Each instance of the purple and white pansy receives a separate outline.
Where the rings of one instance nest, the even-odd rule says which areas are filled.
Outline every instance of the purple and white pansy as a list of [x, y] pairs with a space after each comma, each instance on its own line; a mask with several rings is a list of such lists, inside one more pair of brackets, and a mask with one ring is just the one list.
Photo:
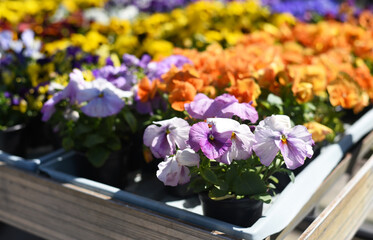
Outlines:
[[[188, 182], [190, 177], [184, 174], [189, 174], [189, 169], [185, 166], [197, 166], [199, 157], [204, 157], [216, 162], [229, 165], [234, 161], [247, 160], [255, 153], [263, 165], [269, 166], [280, 151], [282, 155], [287, 169], [294, 169], [302, 165], [306, 158], [311, 158], [313, 154], [312, 146], [314, 143], [310, 134], [305, 127], [300, 125], [292, 127], [291, 122], [289, 117], [284, 115], [275, 115], [268, 117], [260, 122], [255, 128], [254, 134], [249, 125], [241, 123], [230, 118], [235, 114], [230, 114], [225, 117], [216, 117], [216, 115], [222, 115], [222, 109], [229, 108], [238, 101], [230, 101], [231, 96], [227, 95], [217, 100], [208, 99], [205, 95], [198, 95], [196, 100], [187, 106], [187, 110], [193, 116], [203, 117], [210, 116], [204, 121], [198, 122], [189, 127], [189, 125], [185, 120], [176, 118], [155, 123], [147, 128], [144, 135], [144, 142], [151, 150], [155, 157], [166, 159], [158, 165], [157, 177], [165, 184], [173, 186]], [[241, 105], [242, 112], [246, 112], [243, 116], [249, 116], [254, 112], [250, 109], [249, 113], [243, 108], [252, 105]], [[180, 158], [180, 154], [186, 150], [190, 156], [190, 160], [187, 158]], [[213, 104], [223, 106], [219, 111]], [[195, 104], [204, 102], [204, 105]], [[183, 130], [179, 129], [182, 125]], [[173, 128], [171, 126], [180, 126]]]
[[70, 79], [69, 84], [61, 91], [55, 93], [52, 98], [47, 101], [43, 106], [42, 111], [42, 121], [48, 121], [55, 112], [55, 105], [64, 100], [68, 100], [71, 107], [74, 106], [78, 107], [85, 115], [92, 117], [105, 117], [117, 114], [126, 104], [126, 99], [130, 99], [134, 96], [132, 91], [125, 91], [118, 88], [110, 82], [102, 78], [98, 78], [90, 82], [84, 80], [83, 74], [80, 70], [76, 69], [69, 75]]
[[260, 159], [260, 160], [265, 166], [269, 166], [274, 159], [280, 149], [286, 165], [290, 169], [294, 169], [304, 164], [305, 157], [311, 158], [313, 154], [312, 146], [314, 143], [312, 139], [312, 136], [308, 131], [306, 127], [299, 125], [292, 128], [289, 116], [279, 115], [273, 115], [260, 122], [255, 131], [255, 138], [256, 142], [253, 147], [256, 154]]
[[190, 182], [190, 172], [188, 166], [199, 166], [200, 156], [191, 149], [185, 149], [183, 150], [177, 150], [175, 155], [167, 156], [164, 161], [159, 164], [158, 167], [159, 169], [156, 174], [158, 178], [166, 185], [171, 186], [175, 186], [179, 184], [184, 184]]
[[156, 158], [163, 158], [176, 152], [177, 148], [184, 149], [188, 147], [187, 141], [190, 128], [188, 122], [180, 118], [175, 117], [171, 119], [155, 122], [151, 125], [146, 128], [144, 134], [144, 144], [149, 147], [151, 151]]

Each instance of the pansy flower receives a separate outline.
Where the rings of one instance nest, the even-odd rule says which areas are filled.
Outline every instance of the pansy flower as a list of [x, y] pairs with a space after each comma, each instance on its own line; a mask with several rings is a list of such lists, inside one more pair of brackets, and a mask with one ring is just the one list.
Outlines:
[[224, 94], [214, 99], [210, 99], [205, 94], [199, 93], [194, 98], [193, 102], [185, 104], [185, 108], [188, 113], [194, 118], [199, 119], [203, 119], [215, 117], [219, 117], [230, 118], [234, 116], [238, 116], [243, 120], [249, 120], [254, 124], [258, 119], [258, 114], [254, 107], [249, 103], [239, 103], [237, 99], [233, 96], [228, 94]]
[[225, 118], [211, 118], [206, 121], [214, 124], [218, 132], [227, 132], [231, 131], [231, 137], [230, 137], [232, 144], [228, 151], [223, 154], [217, 161], [227, 164], [231, 164], [233, 160], [245, 160], [249, 158], [252, 154], [252, 146], [256, 141], [254, 135], [251, 131], [250, 127], [245, 124], [241, 124], [233, 119]]
[[190, 181], [190, 172], [187, 166], [199, 166], [200, 156], [191, 149], [188, 148], [183, 150], [177, 150], [176, 154], [171, 156], [167, 156], [163, 162], [159, 163], [158, 170], [156, 174], [159, 180], [160, 180], [166, 185], [171, 186], [175, 186], [179, 184], [184, 184]]
[[84, 79], [83, 74], [79, 69], [75, 69], [71, 72], [69, 76], [70, 80], [68, 85], [61, 91], [54, 94], [52, 98], [51, 98], [46, 102], [44, 104], [41, 110], [42, 114], [42, 120], [44, 121], [48, 121], [55, 111], [55, 105], [59, 103], [61, 101], [65, 99], [69, 99], [70, 103], [73, 104], [77, 101], [76, 100], [79, 90], [80, 90], [84, 89], [87, 85], [87, 83]]
[[133, 83], [127, 80], [127, 67], [124, 65], [117, 67], [109, 65], [101, 68], [102, 69], [97, 69], [93, 71], [93, 75], [97, 78], [103, 78], [110, 82], [115, 86], [123, 90], [130, 90], [133, 84]]
[[197, 152], [197, 151], [201, 150], [207, 158], [212, 159], [217, 159], [219, 158], [228, 151], [232, 144], [231, 138], [233, 126], [229, 130], [225, 129], [221, 133], [216, 126], [216, 123], [212, 122], [206, 123], [208, 122], [200, 122], [193, 125], [190, 130], [189, 137], [189, 143], [192, 149]]
[[312, 139], [312, 135], [308, 132], [306, 127], [299, 125], [292, 128], [291, 127], [290, 119], [286, 116], [282, 115], [272, 115], [259, 123], [259, 125], [255, 131], [255, 138], [256, 142], [253, 147], [256, 154], [259, 157], [262, 164], [269, 166], [274, 159], [278, 152], [280, 150], [288, 169], [294, 169], [304, 164], [305, 157], [311, 158], [313, 154], [312, 146], [314, 143]]
[[124, 91], [116, 87], [111, 83], [104, 79], [99, 78], [91, 82], [88, 82], [86, 89], [80, 90], [77, 96], [77, 101], [80, 103], [86, 102], [86, 104], [81, 108], [82, 112], [89, 116], [94, 117], [105, 117], [117, 114], [124, 106], [126, 102], [122, 99], [132, 97], [132, 92], [128, 91]]
[[147, 127], [145, 130], [143, 140], [144, 138], [144, 144], [149, 147], [151, 151], [156, 158], [163, 158], [176, 152], [177, 148], [184, 149], [188, 146], [187, 143], [190, 127], [187, 121], [180, 118], [175, 117], [167, 120], [153, 122], [154, 124]]

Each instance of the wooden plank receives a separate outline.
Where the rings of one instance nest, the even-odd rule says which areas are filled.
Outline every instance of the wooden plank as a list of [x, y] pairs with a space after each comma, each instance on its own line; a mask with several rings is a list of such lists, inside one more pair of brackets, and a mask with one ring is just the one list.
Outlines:
[[109, 239], [232, 239], [227, 236], [214, 234], [207, 230], [167, 217], [142, 209], [113, 200], [106, 196], [91, 191], [67, 184], [60, 184], [53, 181], [0, 164], [0, 220], [46, 239], [98, 239], [102, 240]]
[[352, 238], [366, 217], [373, 204], [373, 154], [367, 162], [348, 183], [339, 194], [316, 219], [306, 230], [301, 236], [300, 239], [352, 239]]
[[352, 154], [347, 154], [344, 158], [323, 182], [323, 183], [315, 192], [310, 199], [296, 216], [289, 224], [287, 227], [278, 234], [270, 238], [272, 239], [283, 239], [301, 222], [304, 218], [318, 203], [323, 196], [334, 184], [343, 174], [347, 169], [349, 165], [352, 158]]

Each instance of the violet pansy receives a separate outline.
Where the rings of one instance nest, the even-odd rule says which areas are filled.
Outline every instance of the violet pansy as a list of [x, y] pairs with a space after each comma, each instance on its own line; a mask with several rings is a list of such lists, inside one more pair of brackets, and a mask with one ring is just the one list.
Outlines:
[[210, 159], [217, 159], [221, 157], [225, 153], [228, 151], [232, 144], [231, 138], [232, 134], [232, 130], [228, 130], [221, 132], [219, 132], [216, 126], [216, 123], [212, 122], [209, 123], [205, 122], [200, 122], [193, 125], [190, 130], [189, 137], [189, 143], [192, 149], [196, 152], [201, 149], [205, 156]]
[[144, 138], [144, 144], [149, 147], [151, 151], [156, 158], [163, 158], [167, 155], [175, 154], [177, 147], [180, 149], [184, 149], [188, 146], [187, 142], [190, 128], [188, 122], [180, 118], [175, 117], [167, 120], [153, 122], [154, 124], [147, 127], [145, 130], [143, 140]]
[[76, 100], [80, 103], [87, 102], [81, 109], [83, 113], [89, 116], [94, 117], [105, 117], [113, 115], [118, 113], [124, 107], [125, 103], [124, 98], [129, 98], [133, 96], [133, 93], [129, 91], [124, 91], [117, 88], [111, 83], [104, 79], [99, 78], [91, 82], [88, 82], [86, 88], [82, 90], [80, 90]]

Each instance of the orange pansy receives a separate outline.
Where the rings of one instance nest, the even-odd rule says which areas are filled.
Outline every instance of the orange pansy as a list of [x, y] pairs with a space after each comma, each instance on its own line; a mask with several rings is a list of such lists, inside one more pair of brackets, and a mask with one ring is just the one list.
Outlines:
[[195, 96], [197, 92], [194, 86], [190, 83], [177, 80], [173, 81], [174, 86], [173, 90], [170, 92], [169, 97], [169, 102], [171, 103], [171, 107], [175, 110], [180, 111], [184, 111], [184, 105], [185, 103], [189, 103], [193, 101]]
[[313, 138], [314, 142], [320, 142], [324, 140], [328, 134], [334, 133], [333, 132], [333, 130], [326, 126], [317, 122], [313, 121], [314, 122], [309, 122], [304, 124], [304, 125], [312, 135], [312, 140]]
[[226, 89], [227, 92], [235, 96], [239, 101], [240, 102], [253, 102], [253, 106], [256, 106], [256, 99], [260, 96], [261, 92], [259, 85], [256, 83], [254, 79], [250, 78], [245, 78], [247, 79], [237, 79], [236, 84]]
[[159, 81], [158, 79], [154, 80], [151, 83], [147, 77], [145, 77], [139, 82], [138, 87], [138, 91], [137, 93], [139, 98], [141, 102], [146, 102], [154, 98], [155, 94], [157, 93]]
[[361, 90], [357, 83], [352, 80], [350, 76], [345, 73], [340, 73], [335, 81], [331, 82], [327, 87], [327, 90], [329, 94], [329, 98], [330, 102], [333, 106], [341, 106], [347, 109], [351, 109], [355, 108], [354, 111], [358, 112], [363, 106], [367, 106], [369, 102], [367, 102], [367, 95], [361, 92]]

